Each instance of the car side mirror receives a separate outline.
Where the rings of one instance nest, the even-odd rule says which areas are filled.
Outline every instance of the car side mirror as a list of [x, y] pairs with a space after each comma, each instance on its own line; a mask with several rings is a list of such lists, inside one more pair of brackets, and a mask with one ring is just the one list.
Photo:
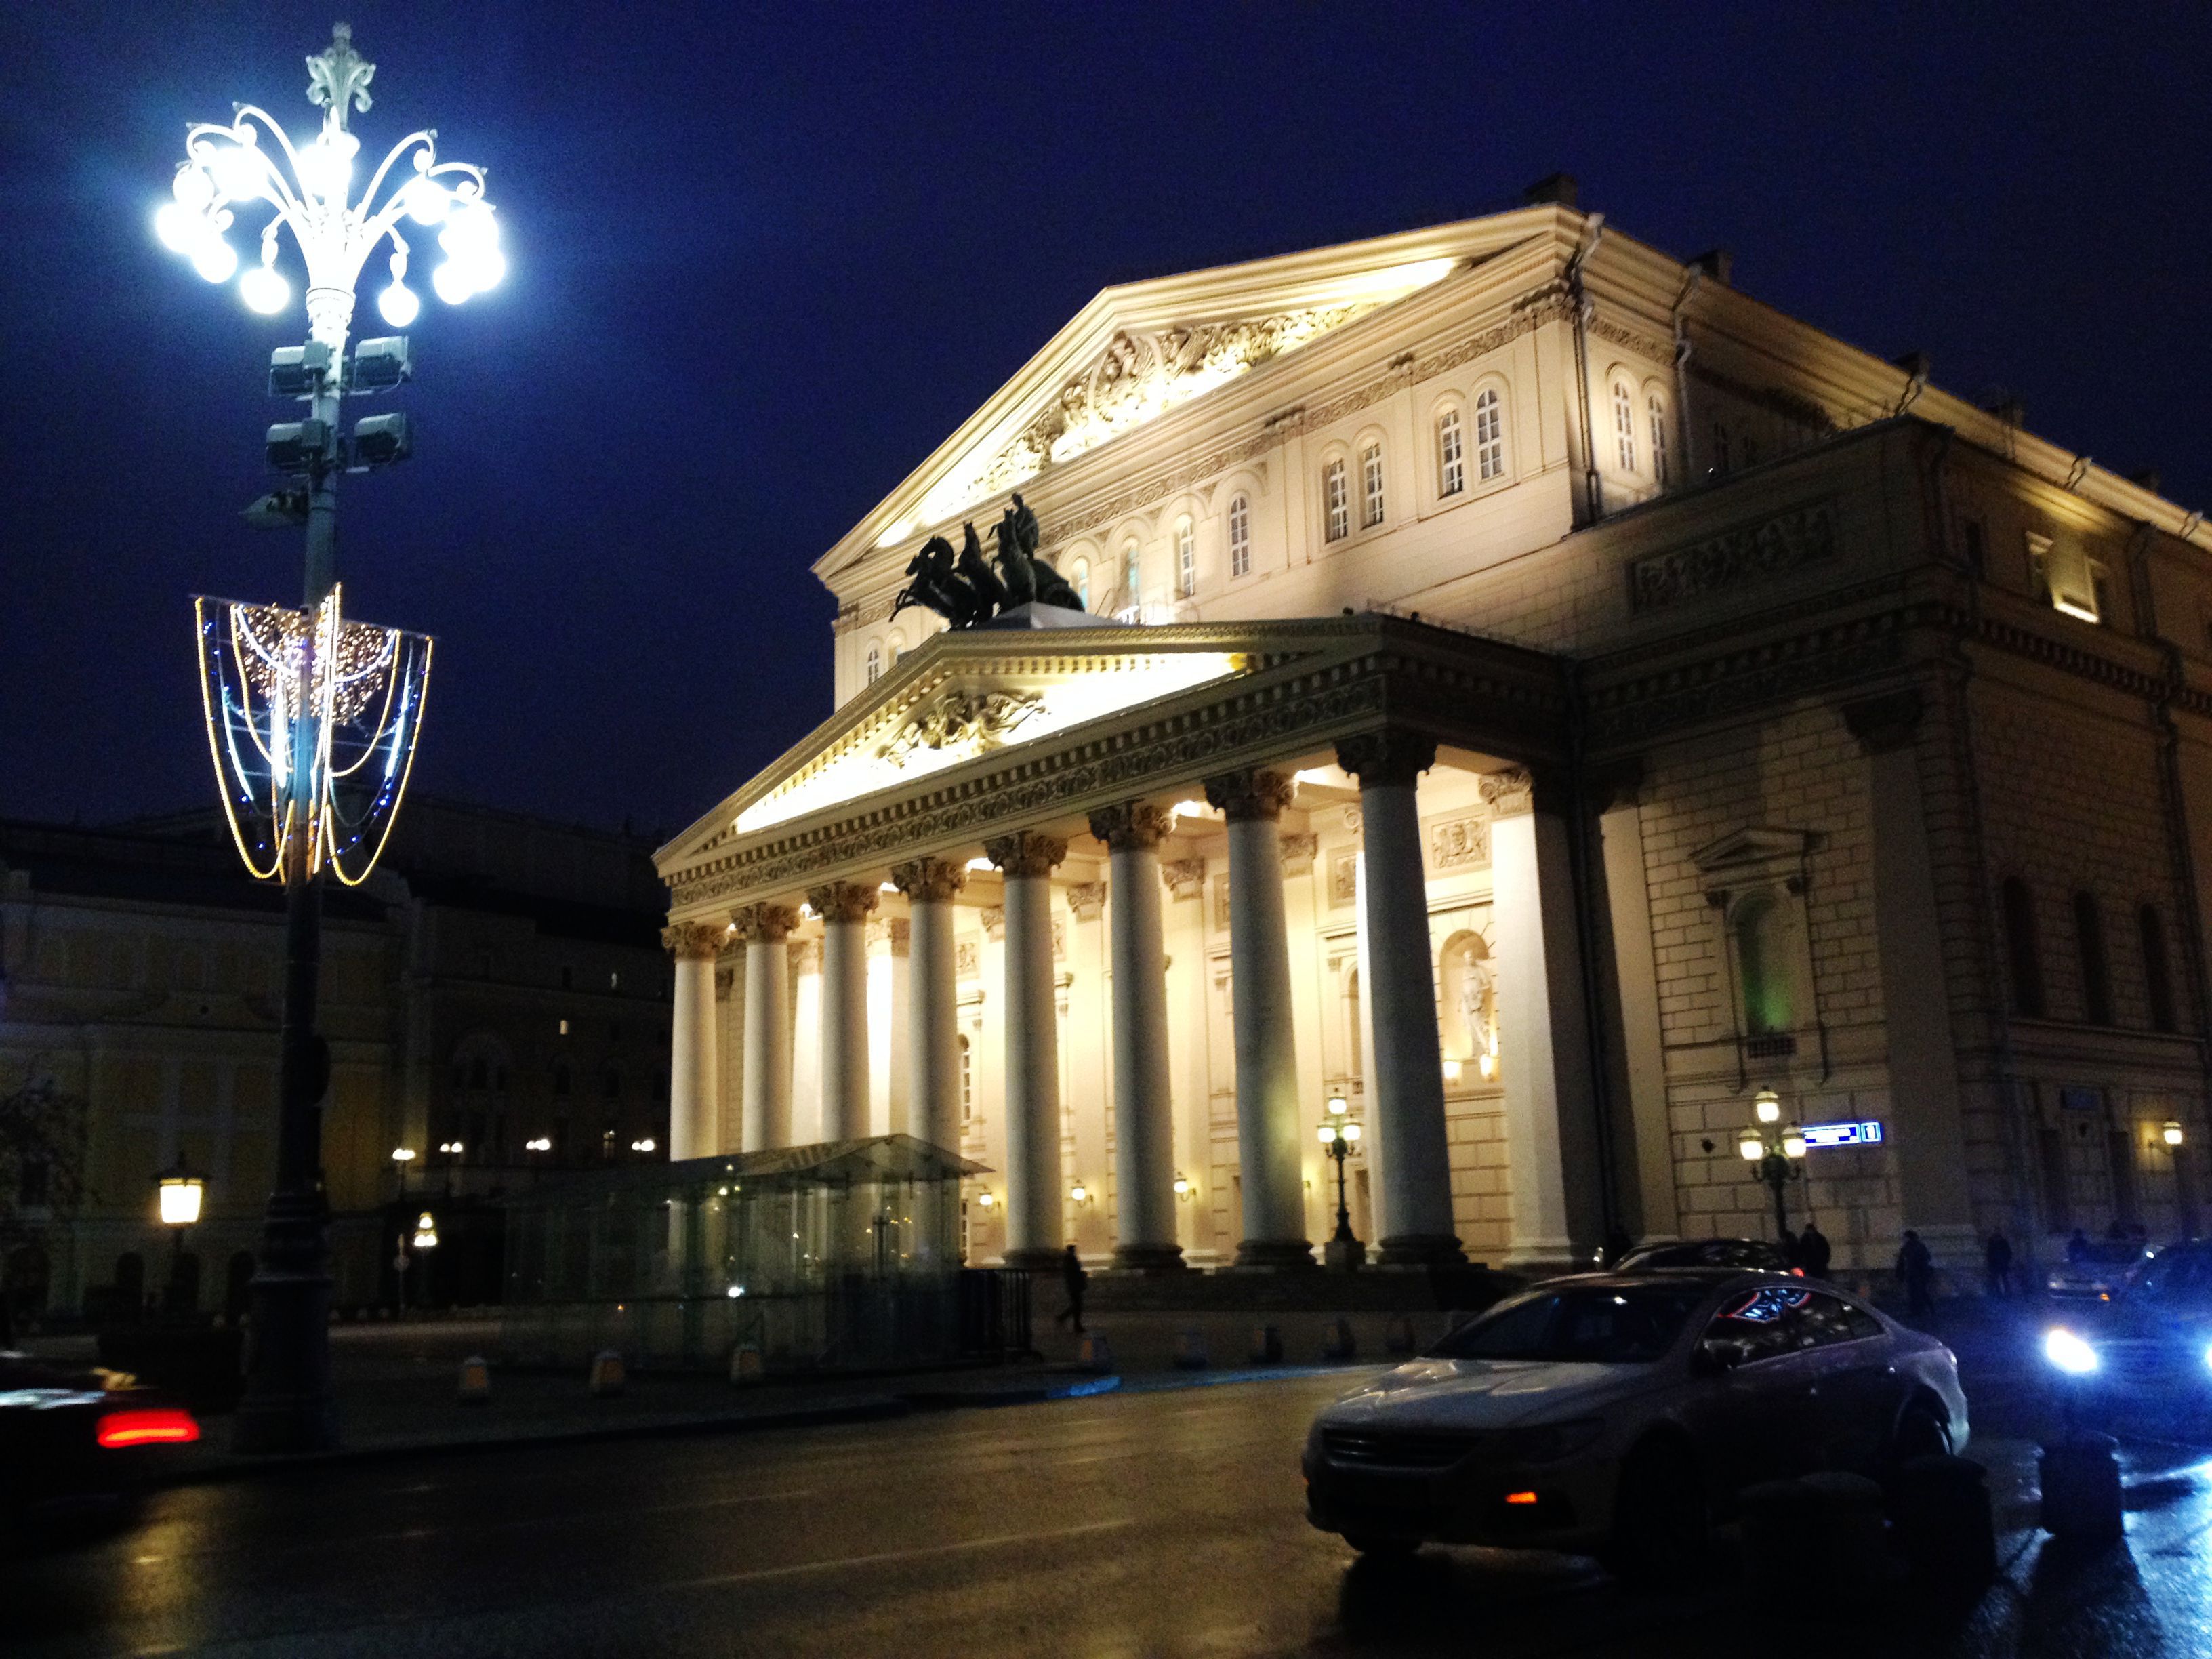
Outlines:
[[1693, 1374], [1708, 1376], [1725, 1374], [1741, 1364], [1745, 1356], [1741, 1345], [1721, 1340], [1710, 1340], [1701, 1343], [1693, 1352], [1691, 1365]]

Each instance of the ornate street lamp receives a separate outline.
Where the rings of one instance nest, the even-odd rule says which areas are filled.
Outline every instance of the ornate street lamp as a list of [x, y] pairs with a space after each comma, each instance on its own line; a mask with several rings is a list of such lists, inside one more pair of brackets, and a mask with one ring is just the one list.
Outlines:
[[1754, 1121], [1740, 1133], [1737, 1143], [1739, 1156], [1755, 1167], [1754, 1175], [1771, 1188], [1778, 1237], [1787, 1236], [1786, 1188], [1792, 1180], [1802, 1180], [1807, 1146], [1802, 1129], [1794, 1125], [1782, 1125], [1779, 1097], [1771, 1090], [1761, 1090], [1754, 1099]]
[[1349, 1103], [1342, 1095], [1333, 1095], [1327, 1103], [1328, 1119], [1319, 1127], [1318, 1135], [1327, 1156], [1334, 1160], [1338, 1200], [1335, 1231], [1323, 1250], [1326, 1265], [1355, 1269], [1364, 1262], [1364, 1247], [1350, 1229], [1346, 1195], [1346, 1160], [1362, 1137], [1362, 1124], [1349, 1116]]
[[155, 1176], [159, 1218], [172, 1231], [173, 1251], [166, 1297], [171, 1312], [182, 1311], [183, 1272], [183, 1248], [185, 1233], [200, 1220], [203, 1207], [204, 1181], [191, 1170], [187, 1161], [180, 1152], [176, 1165]]
[[233, 1443], [247, 1451], [315, 1449], [336, 1442], [326, 1326], [331, 1289], [319, 1109], [329, 1080], [329, 1049], [315, 1030], [323, 874], [355, 884], [367, 878], [393, 822], [411, 763], [428, 676], [431, 643], [425, 636], [343, 619], [336, 565], [336, 490], [341, 471], [368, 471], [404, 458], [411, 447], [404, 415], [369, 416], [340, 435], [343, 397], [393, 389], [410, 377], [406, 339], [365, 341], [346, 357], [358, 278], [368, 258], [387, 246], [392, 281], [379, 298], [387, 324], [407, 327], [421, 304], [405, 282], [411, 251], [402, 223], [434, 233], [443, 255], [430, 285], [453, 304], [495, 285], [505, 270], [498, 225], [478, 167], [440, 160], [431, 131], [405, 136], [355, 191], [359, 139], [348, 130], [350, 113], [368, 110], [374, 66], [356, 52], [347, 25], [337, 24], [326, 50], [307, 58], [309, 100], [325, 112], [318, 135], [298, 144], [265, 110], [241, 104], [229, 124], [194, 123], [155, 232], [210, 283], [228, 283], [240, 265], [228, 234], [262, 211], [258, 262], [238, 277], [241, 300], [264, 315], [285, 312], [293, 290], [277, 262], [287, 228], [304, 265], [307, 343], [274, 354], [270, 392], [304, 402], [306, 418], [269, 429], [268, 459], [297, 482], [248, 510], [255, 520], [306, 528], [305, 592], [301, 608], [198, 599], [202, 689], [210, 747], [235, 842], [252, 874], [286, 886], [286, 964], [280, 1045], [277, 1169], [252, 1294], [252, 1351]]

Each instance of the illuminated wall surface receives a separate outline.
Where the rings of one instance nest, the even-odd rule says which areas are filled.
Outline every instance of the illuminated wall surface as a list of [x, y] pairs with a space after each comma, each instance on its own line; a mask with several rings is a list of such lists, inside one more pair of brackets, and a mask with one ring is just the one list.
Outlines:
[[963, 1304], [989, 1289], [963, 1288], [957, 1245], [960, 1177], [978, 1167], [905, 1135], [550, 1176], [507, 1207], [506, 1341], [510, 1359], [569, 1364], [614, 1347], [641, 1366], [723, 1367], [738, 1345], [757, 1346], [769, 1369], [830, 1369], [952, 1357], [974, 1350], [977, 1320]]

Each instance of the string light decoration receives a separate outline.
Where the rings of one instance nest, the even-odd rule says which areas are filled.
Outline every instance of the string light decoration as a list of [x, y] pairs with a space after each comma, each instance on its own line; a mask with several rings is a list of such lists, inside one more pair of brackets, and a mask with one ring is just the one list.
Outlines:
[[[235, 842], [251, 873], [258, 879], [280, 878], [303, 863], [309, 878], [325, 865], [343, 884], [357, 885], [370, 874], [392, 825], [410, 773], [427, 695], [433, 644], [430, 636], [343, 618], [336, 587], [315, 611], [204, 597], [196, 599], [202, 689], [210, 750]], [[288, 864], [286, 851], [295, 833], [307, 837], [305, 860]], [[308, 758], [307, 776], [295, 777], [303, 750]]]
[[[391, 283], [379, 296], [379, 310], [392, 327], [406, 328], [420, 312], [420, 299], [405, 283], [412, 251], [398, 228], [404, 219], [435, 234], [444, 258], [432, 274], [431, 287], [447, 303], [458, 304], [496, 285], [506, 271], [499, 228], [480, 166], [438, 159], [434, 131], [420, 129], [400, 140], [377, 166], [359, 197], [349, 199], [360, 140], [348, 130], [349, 113], [370, 108], [369, 86], [376, 67], [355, 52], [349, 27], [338, 24], [329, 48], [307, 58], [309, 100], [325, 111], [321, 131], [312, 141], [296, 146], [272, 116], [254, 105], [239, 105], [231, 124], [192, 123], [172, 186], [173, 199], [155, 213], [155, 234], [210, 283], [222, 283], [238, 272], [240, 260], [227, 238], [241, 212], [267, 205], [276, 210], [260, 231], [259, 261], [238, 278], [240, 298], [254, 312], [274, 316], [287, 308], [292, 289], [277, 266], [280, 228], [289, 228], [307, 266], [306, 304], [313, 337], [342, 349], [351, 319], [358, 274], [379, 245], [389, 240]], [[392, 174], [404, 158], [409, 165], [397, 182]]]

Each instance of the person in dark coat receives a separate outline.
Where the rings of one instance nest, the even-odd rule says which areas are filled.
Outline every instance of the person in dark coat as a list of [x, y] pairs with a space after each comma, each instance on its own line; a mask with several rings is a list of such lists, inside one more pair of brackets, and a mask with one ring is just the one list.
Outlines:
[[1796, 1261], [1807, 1276], [1824, 1279], [1827, 1278], [1832, 1253], [1831, 1244], [1812, 1219], [1808, 1218], [1798, 1238]]
[[1054, 1317], [1056, 1323], [1072, 1321], [1073, 1332], [1082, 1334], [1085, 1329], [1083, 1321], [1083, 1303], [1088, 1276], [1079, 1260], [1076, 1245], [1071, 1242], [1066, 1246], [1060, 1266], [1064, 1288], [1069, 1305]]
[[2079, 1266], [2087, 1259], [2092, 1250], [2092, 1245], [2081, 1228], [2076, 1227], [2073, 1231], [2065, 1247], [2065, 1257], [2069, 1265]]
[[1995, 1298], [2010, 1296], [2013, 1249], [2000, 1228], [1993, 1231], [1985, 1245], [1985, 1261], [1988, 1293]]
[[1924, 1242], [1921, 1240], [1916, 1231], [1907, 1229], [1897, 1260], [1897, 1273], [1907, 1293], [1909, 1317], [1920, 1317], [1933, 1312], [1932, 1286], [1933, 1271], [1932, 1257]]

